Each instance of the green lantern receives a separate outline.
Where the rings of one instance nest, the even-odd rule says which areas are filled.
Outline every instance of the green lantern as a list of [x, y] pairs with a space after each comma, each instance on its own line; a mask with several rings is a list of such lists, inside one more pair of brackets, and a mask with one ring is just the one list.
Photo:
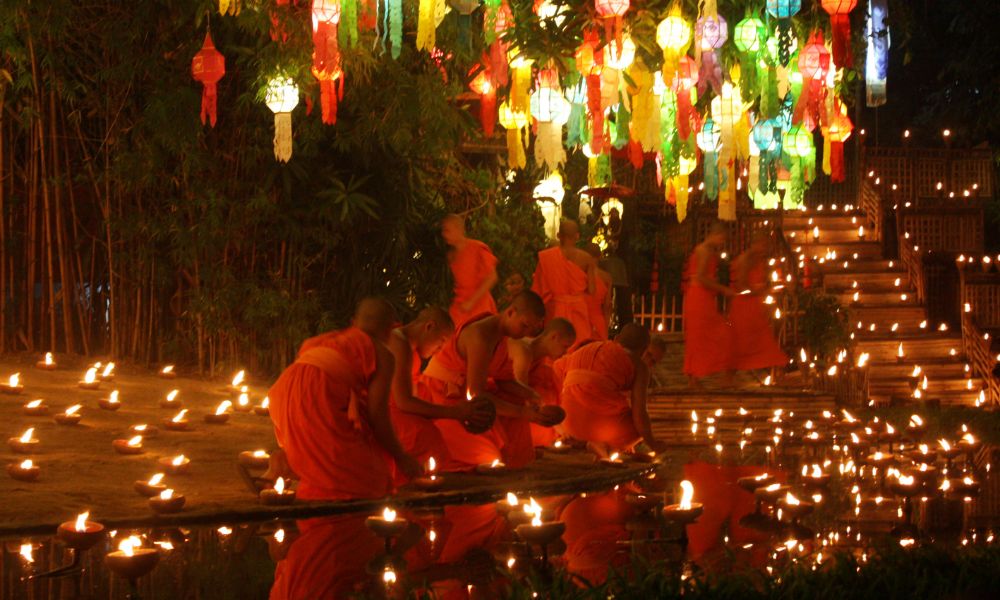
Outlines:
[[767, 38], [766, 29], [764, 24], [759, 18], [753, 17], [748, 17], [739, 22], [736, 26], [734, 34], [734, 43], [736, 47], [741, 53], [748, 54], [756, 54], [763, 46], [766, 42]]
[[813, 137], [811, 132], [799, 125], [793, 125], [785, 134], [783, 142], [783, 149], [786, 154], [790, 156], [799, 158], [809, 156], [814, 150]]

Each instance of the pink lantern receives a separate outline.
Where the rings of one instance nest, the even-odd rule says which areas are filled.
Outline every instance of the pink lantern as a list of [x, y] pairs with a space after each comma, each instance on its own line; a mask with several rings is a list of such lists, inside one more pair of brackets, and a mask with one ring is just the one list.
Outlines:
[[214, 46], [210, 33], [207, 33], [202, 47], [192, 60], [192, 77], [203, 84], [201, 112], [201, 120], [204, 125], [206, 119], [213, 128], [216, 123], [217, 117], [217, 91], [216, 84], [225, 75], [225, 58]]

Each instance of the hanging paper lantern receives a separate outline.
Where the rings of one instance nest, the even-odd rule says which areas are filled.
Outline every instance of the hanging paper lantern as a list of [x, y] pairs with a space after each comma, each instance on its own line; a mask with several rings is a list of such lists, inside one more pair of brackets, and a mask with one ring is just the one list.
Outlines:
[[716, 51], [723, 46], [728, 38], [728, 26], [726, 21], [722, 16], [718, 15], [715, 6], [715, 0], [706, 0], [703, 7], [703, 16], [697, 20], [694, 29], [696, 44], [696, 59], [700, 54], [700, 65], [698, 87], [699, 93], [704, 93], [706, 87], [710, 85], [716, 94], [720, 94], [723, 76], [722, 67]]
[[558, 87], [540, 87], [531, 97], [530, 105], [532, 115], [538, 122], [537, 132], [534, 143], [535, 160], [537, 164], [545, 166], [552, 171], [556, 171], [567, 160], [562, 140], [562, 129], [570, 117], [571, 105], [562, 94]]
[[319, 83], [321, 99], [321, 117], [324, 124], [336, 124], [337, 104], [343, 93], [343, 77], [338, 40], [338, 26], [341, 16], [341, 6], [339, 1], [331, 0], [313, 0], [311, 12], [314, 44], [312, 71]]
[[678, 62], [678, 66], [672, 86], [677, 95], [677, 128], [680, 139], [685, 140], [689, 139], [691, 131], [698, 127], [699, 117], [695, 107], [697, 100], [695, 87], [699, 78], [697, 66], [690, 57], [682, 56]]
[[213, 128], [216, 123], [217, 117], [217, 82], [225, 75], [225, 58], [214, 46], [210, 33], [207, 33], [202, 47], [192, 60], [192, 77], [203, 84], [201, 111], [201, 120], [204, 125], [207, 121]]
[[[811, 132], [799, 125], [793, 125], [785, 134], [782, 147], [785, 158], [784, 164], [788, 168], [789, 176], [788, 185], [785, 193], [784, 204], [786, 208], [795, 208], [801, 205], [807, 185], [815, 178], [815, 147], [813, 143], [813, 136]], [[779, 189], [781, 183], [779, 179]]]
[[683, 18], [679, 3], [674, 2], [667, 17], [660, 22], [657, 27], [656, 37], [657, 43], [663, 51], [664, 63], [662, 72], [664, 81], [669, 82], [673, 80], [679, 57], [686, 52], [691, 42], [692, 34], [691, 25]]
[[222, 16], [228, 14], [234, 16], [239, 15], [241, 8], [241, 0], [219, 0], [219, 12]]
[[762, 20], [756, 17], [747, 17], [740, 21], [736, 26], [734, 30], [733, 41], [735, 46], [741, 53], [748, 54], [756, 54], [761, 50], [767, 38], [766, 28]]
[[814, 151], [813, 136], [808, 130], [798, 125], [794, 125], [784, 134], [782, 147], [785, 154], [795, 157], [803, 157]]
[[850, 136], [853, 129], [853, 124], [847, 114], [846, 106], [835, 100], [834, 107], [828, 125], [821, 129], [824, 138], [823, 161], [823, 171], [830, 176], [831, 182], [837, 183], [845, 181], [844, 152], [844, 143]]
[[778, 60], [782, 66], [787, 66], [791, 55], [790, 49], [794, 38], [791, 27], [791, 18], [797, 14], [801, 8], [801, 0], [767, 0], [766, 7], [767, 13], [778, 20], [777, 30]]
[[436, 42], [437, 12], [439, 4], [437, 0], [419, 0], [416, 42], [417, 49], [429, 51], [435, 47]]
[[887, 95], [887, 82], [890, 40], [888, 20], [888, 0], [869, 0], [869, 17], [867, 22], [866, 35], [868, 41], [865, 72], [866, 84], [866, 103], [868, 107], [877, 107], [886, 103]]
[[696, 135], [696, 143], [704, 154], [703, 169], [703, 180], [706, 198], [713, 200], [717, 199], [719, 190], [718, 155], [721, 141], [721, 128], [709, 117]]
[[857, 0], [822, 0], [821, 4], [823, 8], [831, 16], [831, 26], [833, 42], [833, 56], [834, 64], [841, 68], [848, 66], [853, 62], [850, 40], [850, 13], [857, 6]]
[[622, 38], [622, 17], [626, 14], [630, 7], [630, 0], [595, 0], [595, 7], [598, 17], [605, 21], [606, 39], [609, 41], [613, 39], [620, 45]]
[[292, 155], [292, 125], [291, 112], [297, 106], [299, 99], [299, 89], [291, 78], [278, 77], [271, 80], [266, 89], [265, 102], [268, 107], [275, 115], [275, 121], [274, 150], [276, 159], [281, 162], [288, 162]]
[[480, 121], [484, 132], [484, 136], [488, 138], [493, 136], [496, 119], [496, 90], [492, 84], [488, 70], [484, 68], [478, 74], [469, 84], [471, 90], [480, 95]]
[[512, 169], [524, 168], [526, 164], [525, 144], [522, 134], [528, 123], [527, 113], [513, 110], [509, 102], [505, 102], [499, 108], [499, 122], [506, 130], [508, 157], [508, 167]]
[[557, 172], [553, 172], [546, 178], [540, 181], [533, 190], [533, 197], [544, 219], [544, 230], [549, 240], [556, 240], [558, 231], [558, 227], [561, 217], [561, 207], [565, 194], [562, 176]]
[[697, 160], [693, 157], [686, 156], [682, 154], [679, 158], [678, 169], [678, 174], [669, 181], [670, 190], [667, 197], [673, 197], [678, 222], [683, 222], [686, 218], [690, 187], [689, 176], [697, 166]]
[[622, 40], [620, 47], [615, 44], [607, 44], [604, 48], [604, 67], [621, 71], [627, 69], [634, 61], [636, 53], [636, 46], [630, 36], [625, 35]]
[[341, 5], [339, 0], [313, 0], [311, 9], [312, 27], [314, 34], [321, 25], [338, 25], [341, 15]]
[[818, 30], [813, 33], [808, 44], [799, 52], [798, 69], [802, 79], [803, 88], [796, 106], [794, 122], [804, 122], [804, 126], [811, 131], [819, 124], [821, 107], [825, 96], [825, 85], [827, 74], [830, 69], [830, 54], [824, 43], [822, 32]]

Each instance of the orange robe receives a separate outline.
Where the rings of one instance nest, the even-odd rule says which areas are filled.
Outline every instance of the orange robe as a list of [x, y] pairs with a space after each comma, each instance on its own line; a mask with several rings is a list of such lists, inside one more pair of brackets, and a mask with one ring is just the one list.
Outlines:
[[564, 555], [567, 570], [574, 575], [581, 577], [591, 584], [598, 585], [604, 583], [610, 570], [627, 566], [632, 558], [630, 547], [619, 542], [629, 540], [632, 535], [625, 524], [636, 512], [626, 501], [627, 487], [612, 491], [588, 494], [575, 498], [565, 507], [559, 519], [566, 524], [566, 529], [562, 539], [567, 546]]
[[463, 246], [457, 249], [450, 255], [449, 262], [455, 284], [453, 300], [449, 310], [450, 315], [456, 326], [461, 325], [471, 316], [486, 313], [496, 314], [498, 308], [489, 290], [467, 311], [461, 309], [461, 304], [470, 299], [489, 274], [495, 270], [498, 261], [486, 244], [480, 241], [467, 238]]
[[375, 438], [366, 420], [367, 387], [376, 369], [374, 341], [360, 329], [350, 328], [317, 336], [304, 341], [295, 362], [287, 367], [269, 391], [270, 413], [278, 443], [285, 450], [290, 467], [301, 477], [297, 495], [303, 499], [333, 499], [376, 498], [388, 494], [392, 488], [390, 460]]
[[[534, 424], [524, 419], [498, 415], [497, 420], [504, 432], [506, 442], [502, 452], [502, 461], [511, 468], [522, 468], [535, 460], [534, 444], [532, 442]], [[499, 381], [515, 381], [513, 370], [513, 362], [508, 355], [506, 362], [493, 376], [491, 391], [501, 399], [509, 403], [523, 406], [526, 402], [521, 397], [501, 391], [495, 384]]]
[[[763, 369], [787, 364], [789, 359], [776, 340], [770, 316], [771, 310], [759, 295], [737, 295], [730, 299], [729, 319], [732, 325], [733, 347], [731, 359], [733, 369], [740, 370]], [[761, 262], [748, 272], [748, 282], [753, 289], [766, 283], [765, 263]]]
[[[557, 378], [552, 363], [547, 360], [538, 360], [533, 364], [529, 376], [529, 386], [541, 396], [542, 405], [559, 405], [559, 393], [561, 385], [557, 384]], [[559, 437], [555, 427], [545, 427], [531, 422], [530, 427], [533, 446], [538, 447], [548, 446], [555, 442]]]
[[629, 395], [635, 379], [635, 367], [629, 354], [622, 346], [614, 342], [593, 342], [570, 354], [564, 366], [566, 370], [561, 397], [562, 406], [566, 413], [563, 430], [572, 437], [579, 440], [605, 443], [620, 451], [628, 450], [641, 437], [634, 426]]
[[[695, 255], [691, 255], [688, 262], [683, 303], [683, 322], [685, 345], [684, 365], [683, 372], [689, 376], [700, 377], [727, 370], [730, 366], [731, 342], [731, 327], [724, 317], [717, 309], [717, 293], [702, 286], [695, 281], [696, 273]], [[715, 278], [719, 259], [713, 256], [708, 267], [708, 277]]]
[[[436, 462], [441, 464], [448, 461], [450, 457], [445, 443], [440, 431], [435, 425], [433, 420], [422, 416], [409, 413], [399, 409], [395, 398], [390, 396], [390, 414], [394, 430], [401, 445], [405, 451], [426, 466], [429, 458], [434, 457]], [[418, 397], [424, 397], [418, 390], [421, 367], [421, 358], [415, 351], [412, 355], [411, 374], [414, 387], [414, 394]], [[408, 478], [401, 472], [397, 470], [394, 477], [395, 484], [399, 486], [407, 482]]]
[[[436, 353], [421, 376], [421, 391], [423, 399], [441, 405], [450, 406], [467, 401], [466, 360], [458, 351], [458, 340], [467, 325], [490, 316], [489, 312], [472, 316], [462, 324], [443, 348]], [[434, 424], [440, 431], [450, 454], [449, 459], [440, 466], [442, 471], [454, 471], [469, 470], [480, 464], [488, 464], [496, 460], [504, 461], [502, 451], [507, 442], [507, 434], [499, 417], [491, 429], [482, 434], [470, 434], [461, 422], [449, 419], [436, 420]], [[497, 374], [502, 374], [508, 358], [507, 339], [502, 337], [495, 349], [488, 368], [487, 377], [495, 379]]]
[[545, 303], [547, 319], [561, 317], [570, 321], [576, 330], [577, 339], [591, 336], [592, 326], [587, 301], [588, 282], [586, 273], [578, 265], [566, 258], [559, 247], [553, 247], [539, 252], [537, 266], [533, 276], [532, 290], [539, 294]]
[[[600, 340], [608, 340], [608, 320], [604, 312], [603, 306], [606, 298], [610, 291], [606, 282], [600, 277], [595, 277], [595, 294], [587, 294], [586, 298], [592, 327], [592, 338]], [[581, 333], [577, 331], [577, 339], [583, 339]]]

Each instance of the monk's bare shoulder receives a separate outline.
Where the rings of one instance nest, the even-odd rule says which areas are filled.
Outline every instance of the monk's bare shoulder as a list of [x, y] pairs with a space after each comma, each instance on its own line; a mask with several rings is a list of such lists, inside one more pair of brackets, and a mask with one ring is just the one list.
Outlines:
[[588, 253], [578, 248], [566, 248], [564, 250], [566, 258], [577, 265], [582, 269], [586, 270], [596, 265], [596, 260]]
[[401, 330], [397, 329], [392, 332], [386, 345], [395, 358], [398, 363], [405, 363], [411, 359], [411, 347], [409, 342]]

